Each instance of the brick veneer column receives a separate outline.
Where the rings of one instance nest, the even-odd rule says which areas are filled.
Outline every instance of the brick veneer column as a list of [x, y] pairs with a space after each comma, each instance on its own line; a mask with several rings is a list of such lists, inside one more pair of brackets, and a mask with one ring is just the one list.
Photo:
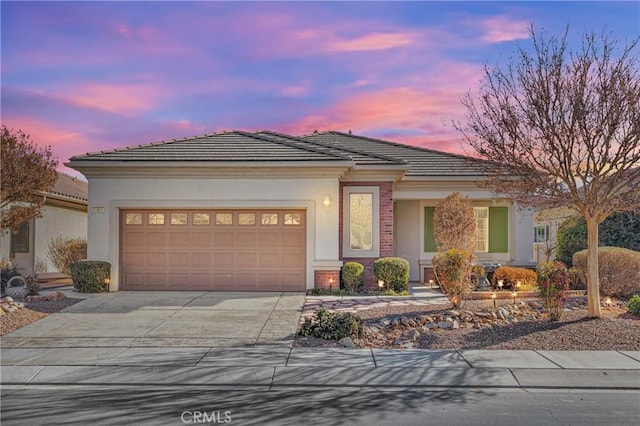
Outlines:
[[345, 262], [352, 261], [358, 262], [364, 265], [365, 269], [364, 276], [364, 284], [366, 289], [377, 289], [377, 285], [373, 269], [373, 262], [378, 258], [347, 258], [343, 257], [343, 234], [344, 230], [343, 223], [343, 191], [343, 187], [371, 186], [375, 186], [379, 187], [380, 207], [380, 257], [384, 257], [393, 256], [393, 182], [340, 182], [339, 213], [339, 249], [340, 259]]
[[[314, 288], [331, 289], [340, 289], [340, 270], [315, 270], [314, 273]], [[331, 284], [331, 279], [333, 279], [333, 284]]]

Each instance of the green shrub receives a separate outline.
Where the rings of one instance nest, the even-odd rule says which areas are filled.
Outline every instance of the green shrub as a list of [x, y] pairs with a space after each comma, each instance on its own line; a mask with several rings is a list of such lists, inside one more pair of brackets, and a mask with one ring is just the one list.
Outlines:
[[627, 309], [628, 312], [634, 315], [640, 315], [640, 294], [634, 294], [627, 303], [626, 305]]
[[[603, 247], [608, 246], [621, 247], [636, 251], [640, 251], [640, 217], [640, 208], [639, 210], [628, 212], [620, 212], [612, 214], [599, 225], [599, 240], [598, 245]], [[574, 255], [577, 252], [587, 248], [587, 235], [586, 222], [583, 217], [575, 217], [568, 220], [561, 224], [557, 232], [557, 259], [562, 261], [571, 267]]]
[[73, 263], [78, 262], [87, 257], [87, 241], [83, 239], [65, 239], [62, 237], [57, 237], [48, 242], [48, 257], [56, 268], [62, 273], [67, 275], [71, 275], [70, 265]]
[[339, 340], [346, 337], [360, 337], [363, 331], [362, 320], [352, 313], [335, 313], [327, 311], [325, 308], [319, 308], [314, 319], [307, 317], [301, 327], [300, 334], [304, 336], [312, 336], [329, 340]]
[[409, 262], [403, 258], [393, 257], [384, 257], [374, 261], [374, 272], [376, 279], [384, 281], [385, 290], [390, 289], [397, 293], [401, 293], [408, 290], [409, 276]]
[[564, 263], [569, 266], [572, 266], [573, 255], [578, 251], [585, 249], [587, 246], [587, 232], [585, 219], [581, 217], [574, 217], [563, 222], [559, 227], [557, 231], [557, 238], [556, 259]]
[[542, 262], [537, 266], [538, 288], [539, 296], [544, 306], [546, 313], [551, 321], [558, 321], [561, 317], [563, 310], [568, 298], [569, 282], [568, 271], [565, 264], [558, 261], [552, 262]]
[[536, 290], [537, 276], [536, 272], [532, 270], [524, 268], [501, 266], [495, 270], [492, 279], [492, 284], [494, 288], [496, 288], [499, 280], [504, 280], [504, 288], [517, 289], [517, 282], [520, 281], [522, 286], [517, 290], [524, 291], [529, 291]]
[[[618, 247], [598, 247], [598, 257], [600, 289], [602, 295], [623, 298], [627, 298], [636, 293], [640, 293], [640, 252]], [[587, 269], [587, 251], [583, 250], [574, 254], [573, 263], [586, 277]]]
[[364, 271], [365, 269], [363, 265], [357, 262], [347, 262], [342, 266], [341, 276], [343, 288], [349, 292], [354, 293], [358, 293], [362, 289], [364, 281]]
[[467, 296], [475, 286], [471, 281], [471, 277], [472, 263], [474, 258], [472, 253], [466, 250], [458, 249], [450, 249], [444, 252], [440, 252], [435, 255], [432, 261], [434, 266], [434, 273], [442, 290], [449, 299], [454, 307], [459, 307]]
[[108, 291], [108, 283], [110, 279], [110, 270], [111, 266], [109, 262], [95, 261], [82, 261], [71, 264], [71, 272], [74, 288], [80, 292], [87, 293], [96, 293]]

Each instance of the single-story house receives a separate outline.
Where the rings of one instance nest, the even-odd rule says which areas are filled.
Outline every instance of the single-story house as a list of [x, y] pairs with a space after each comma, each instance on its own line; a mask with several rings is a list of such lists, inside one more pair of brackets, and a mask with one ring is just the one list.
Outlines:
[[55, 266], [48, 260], [49, 243], [53, 238], [62, 237], [66, 239], [87, 238], [87, 201], [88, 183], [58, 171], [57, 180], [52, 189], [42, 194], [45, 200], [41, 212], [41, 216], [33, 219], [24, 224], [17, 233], [7, 232], [0, 233], [0, 259], [10, 259], [12, 263], [25, 273], [44, 272], [59, 272]]
[[455, 191], [472, 199], [478, 222], [476, 253], [479, 260], [530, 266], [532, 260], [532, 213], [477, 186], [482, 175], [469, 164], [467, 157], [336, 131], [320, 132], [298, 137], [267, 131], [254, 132], [231, 131], [75, 156], [67, 165], [83, 173], [89, 180], [88, 258], [112, 263], [110, 290], [244, 290], [300, 291], [317, 287], [337, 287], [343, 261], [357, 261], [365, 264], [367, 285], [375, 286], [372, 270], [373, 260], [386, 256], [401, 256], [410, 262], [410, 280], [423, 282], [431, 275], [431, 261], [435, 251], [432, 220], [435, 203]]

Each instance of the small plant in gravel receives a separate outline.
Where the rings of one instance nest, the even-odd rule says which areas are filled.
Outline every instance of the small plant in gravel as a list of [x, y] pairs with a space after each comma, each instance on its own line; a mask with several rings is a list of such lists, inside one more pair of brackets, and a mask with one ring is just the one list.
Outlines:
[[569, 275], [565, 264], [558, 261], [553, 262], [544, 262], [539, 264], [537, 268], [538, 278], [538, 293], [548, 317], [552, 321], [559, 321], [568, 298], [569, 284]]
[[301, 327], [300, 335], [305, 336], [312, 336], [328, 340], [339, 340], [346, 337], [361, 337], [363, 329], [362, 320], [352, 313], [335, 313], [327, 311], [325, 308], [319, 308], [314, 319], [307, 317]]
[[631, 314], [640, 316], [640, 294], [634, 294], [626, 304], [627, 310]]

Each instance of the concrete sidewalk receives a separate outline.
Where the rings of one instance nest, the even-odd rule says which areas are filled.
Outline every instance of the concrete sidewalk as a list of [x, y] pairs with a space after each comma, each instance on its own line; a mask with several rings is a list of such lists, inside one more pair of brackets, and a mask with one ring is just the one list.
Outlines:
[[231, 386], [264, 388], [291, 387], [369, 387], [472, 388], [633, 390], [640, 391], [640, 351], [502, 351], [480, 350], [398, 350], [376, 349], [371, 350], [294, 348], [277, 345], [242, 348], [2, 348], [1, 385], [36, 386], [48, 385], [197, 386]]

